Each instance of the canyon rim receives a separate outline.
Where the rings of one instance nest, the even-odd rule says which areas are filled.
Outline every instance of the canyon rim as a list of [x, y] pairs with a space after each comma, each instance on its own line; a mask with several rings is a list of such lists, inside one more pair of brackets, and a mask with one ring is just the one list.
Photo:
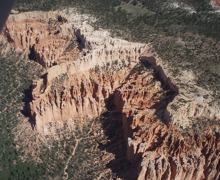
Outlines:
[[[101, 29], [96, 30], [92, 25], [95, 19], [89, 15], [78, 13], [74, 8], [69, 10], [42, 12], [37, 11], [11, 14], [0, 37], [2, 43], [1, 54], [5, 56], [12, 53], [17, 54], [28, 61], [33, 61], [41, 71], [40, 76], [33, 80], [30, 88], [31, 96], [25, 103], [24, 109], [27, 113], [29, 122], [23, 121], [14, 128], [16, 148], [23, 149], [24, 155], [19, 156], [24, 162], [30, 157], [38, 164], [42, 163], [41, 152], [42, 145], [46, 147], [46, 152], [58, 151], [54, 144], [64, 141], [63, 147], [71, 146], [69, 152], [63, 156], [61, 151], [57, 155], [62, 161], [63, 168], [55, 177], [49, 173], [48, 177], [58, 179], [103, 179], [188, 179], [220, 179], [220, 135], [219, 131], [220, 123], [220, 109], [211, 92], [196, 84], [196, 75], [190, 70], [183, 70], [175, 77], [169, 68], [170, 64], [165, 63], [157, 54], [151, 44], [132, 42], [111, 36], [109, 31]], [[73, 170], [85, 166], [88, 170], [92, 166], [80, 165], [76, 168], [74, 164], [79, 163], [82, 159], [74, 159], [77, 153], [84, 153], [86, 157], [91, 155], [97, 162], [97, 168], [85, 176], [86, 169], [78, 174]], [[87, 142], [91, 142], [91, 147], [85, 148]], [[120, 161], [112, 165], [115, 159]], [[53, 162], [49, 160], [51, 170]], [[73, 145], [69, 144], [73, 138]], [[16, 133], [22, 134], [16, 137]], [[126, 163], [122, 164], [121, 159]], [[117, 146], [122, 146], [119, 150]]]

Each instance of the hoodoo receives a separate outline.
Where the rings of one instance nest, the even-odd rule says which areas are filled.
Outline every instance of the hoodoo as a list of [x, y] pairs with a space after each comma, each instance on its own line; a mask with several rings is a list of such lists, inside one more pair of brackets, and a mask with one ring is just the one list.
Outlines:
[[[193, 120], [198, 119], [212, 118], [215, 123], [219, 118], [219, 111], [206, 106], [200, 107], [204, 110], [197, 110], [198, 101], [181, 103], [179, 99], [188, 97], [187, 90], [181, 88], [163, 67], [160, 59], [153, 54], [151, 44], [129, 42], [121, 39], [111, 37], [109, 32], [102, 30], [95, 30], [83, 15], [76, 14], [69, 17], [62, 12], [33, 12], [11, 15], [4, 29], [4, 34], [0, 37], [6, 44], [1, 53], [5, 54], [12, 51], [20, 52], [23, 56], [35, 61], [44, 67], [45, 71], [41, 79], [33, 80], [32, 87], [32, 100], [30, 104], [31, 118], [34, 123], [34, 129], [42, 135], [52, 135], [55, 127], [53, 124], [72, 123], [82, 123], [86, 121], [92, 121], [97, 118], [105, 111], [112, 111], [119, 114], [117, 121], [122, 122], [123, 137], [127, 144], [127, 157], [137, 168], [139, 180], [150, 179], [219, 179], [220, 160], [220, 135], [217, 127], [209, 124], [212, 130], [202, 130], [198, 132], [192, 128]], [[180, 106], [179, 111], [171, 107]], [[188, 127], [188, 132], [184, 133]]]

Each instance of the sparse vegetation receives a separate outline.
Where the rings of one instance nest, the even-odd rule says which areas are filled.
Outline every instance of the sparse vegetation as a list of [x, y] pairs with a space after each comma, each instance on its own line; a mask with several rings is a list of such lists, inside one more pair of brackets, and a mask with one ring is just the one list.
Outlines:
[[23, 162], [17, 157], [21, 154], [16, 149], [16, 145], [14, 141], [14, 137], [12, 133], [13, 130], [17, 124], [21, 115], [20, 111], [22, 110], [23, 106], [22, 101], [24, 97], [23, 93], [27, 87], [31, 84], [31, 80], [39, 71], [33, 63], [23, 60], [18, 57], [13, 56], [6, 58], [1, 58], [0, 75], [1, 73], [0, 84], [0, 134], [2, 138], [0, 140], [0, 177], [4, 179], [27, 179], [31, 175], [37, 179], [38, 177], [37, 167], [33, 163], [29, 162]]
[[[24, 120], [23, 116], [20, 112], [23, 108], [24, 92], [26, 88], [30, 86], [32, 79], [37, 79], [36, 75], [40, 75], [40, 69], [36, 68], [36, 64], [32, 62], [15, 57], [11, 57], [6, 59], [2, 58], [0, 68], [1, 76], [0, 83], [1, 87], [0, 92], [0, 133], [2, 138], [0, 140], [0, 177], [3, 179], [31, 179], [57, 178], [60, 179], [67, 176], [64, 172], [65, 166], [68, 179], [93, 179], [99, 177], [111, 179], [113, 173], [110, 169], [106, 169], [107, 164], [111, 162], [113, 158], [109, 153], [105, 153], [108, 146], [108, 151], [112, 151], [111, 146], [118, 147], [115, 143], [117, 144], [118, 142], [109, 143], [107, 134], [101, 132], [108, 127], [112, 127], [111, 120], [103, 116], [102, 120], [87, 121], [83, 126], [76, 123], [76, 127], [72, 130], [66, 125], [62, 128], [56, 130], [56, 135], [58, 139], [52, 139], [46, 136], [44, 140], [38, 137], [38, 135], [32, 132], [33, 136], [27, 136], [26, 129], [20, 129], [14, 130], [21, 122], [19, 121], [28, 121], [28, 119]], [[57, 83], [64, 81], [67, 77], [61, 76], [56, 79]], [[27, 142], [35, 144], [35, 146], [27, 144]], [[75, 154], [73, 156], [73, 151], [76, 146]], [[77, 146], [76, 145], [77, 140], [80, 140]], [[113, 124], [118, 122], [114, 119]], [[32, 152], [36, 153], [34, 158]], [[31, 147], [31, 152], [27, 149]], [[121, 127], [117, 124], [117, 128]], [[38, 162], [34, 160], [38, 158]]]
[[[210, 7], [205, 0], [177, 0], [177, 2], [186, 4], [194, 9], [197, 13], [189, 13], [185, 10], [180, 8], [173, 9], [168, 6], [171, 1], [167, 0], [163, 1], [159, 0], [154, 1], [150, 0], [136, 0], [134, 1], [126, 0], [41, 0], [37, 1], [29, 0], [17, 0], [16, 7], [19, 11], [40, 10], [53, 10], [68, 7], [76, 7], [81, 11], [85, 13], [90, 13], [99, 18], [95, 25], [97, 27], [103, 27], [111, 30], [113, 35], [117, 36], [121, 36], [129, 40], [142, 42], [146, 43], [151, 42], [160, 56], [172, 65], [172, 70], [177, 77], [181, 69], [191, 69], [198, 76], [198, 80], [197, 84], [202, 86], [215, 92], [216, 100], [220, 97], [219, 89], [220, 79], [219, 69], [220, 49], [219, 41], [220, 39], [220, 19], [210, 11]], [[40, 158], [44, 163], [34, 163], [31, 159], [23, 161], [18, 157], [22, 156], [26, 156], [23, 151], [17, 151], [16, 144], [12, 133], [13, 129], [18, 123], [21, 109], [23, 105], [24, 91], [30, 84], [38, 70], [32, 63], [17, 57], [9, 57], [6, 59], [1, 58], [1, 62], [0, 71], [1, 75], [0, 82], [0, 133], [1, 137], [0, 142], [0, 177], [4, 179], [29, 179], [30, 176], [34, 179], [56, 178], [61, 179], [64, 175], [63, 171], [67, 161], [76, 145], [76, 138], [82, 139], [76, 149], [76, 156], [71, 157], [66, 171], [69, 177], [74, 177], [74, 179], [91, 179], [96, 178], [99, 172], [103, 171], [103, 165], [99, 161], [105, 151], [96, 145], [101, 141], [100, 146], [108, 149], [115, 148], [116, 144], [111, 144], [110, 148], [102, 145], [106, 143], [106, 137], [100, 136], [96, 140], [90, 132], [91, 124], [87, 124], [81, 131], [79, 126], [74, 133], [67, 132], [67, 127], [56, 133], [66, 137], [61, 141], [53, 141], [51, 148], [45, 147], [41, 149]], [[62, 87], [60, 82], [64, 81], [66, 77], [60, 77], [56, 79], [58, 87], [51, 88], [62, 92]], [[110, 164], [117, 173], [117, 168], [121, 168], [120, 163], [127, 165], [125, 160], [117, 164]], [[207, 125], [207, 119], [198, 124], [193, 124], [193, 126], [200, 127]], [[105, 68], [121, 68], [116, 62], [111, 66], [107, 64]], [[74, 47], [76, 44], [72, 41], [67, 49]], [[111, 178], [112, 172], [106, 172], [105, 176]], [[108, 137], [115, 132], [109, 131], [105, 133]], [[166, 146], [170, 145], [172, 140], [171, 136]], [[209, 121], [214, 126], [216, 122]], [[99, 71], [98, 65], [94, 70]], [[175, 110], [179, 107], [171, 106]], [[99, 129], [101, 125], [96, 124]]]
[[[220, 48], [219, 44], [220, 36], [220, 20], [216, 14], [212, 13], [212, 9], [207, 0], [175, 0], [176, 5], [175, 9], [173, 6], [174, 1], [168, 0], [162, 1], [158, 0], [154, 1], [146, 0], [114, 0], [110, 1], [106, 0], [90, 0], [86, 1], [68, 0], [57, 1], [47, 0], [41, 0], [37, 2], [32, 2], [30, 7], [30, 0], [18, 0], [16, 6], [19, 10], [53, 10], [67, 7], [76, 7], [84, 13], [91, 13], [99, 18], [95, 26], [107, 28], [112, 30], [112, 34], [116, 36], [121, 36], [129, 40], [142, 42], [146, 43], [151, 42], [157, 52], [164, 60], [169, 62], [172, 66], [172, 71], [178, 75], [180, 69], [192, 69], [198, 77], [198, 83], [199, 85], [215, 92], [216, 99], [219, 97], [218, 85], [220, 82], [219, 74], [220, 70], [218, 65], [220, 57], [219, 56]], [[185, 9], [180, 7], [185, 7], [185, 6], [194, 10], [194, 12], [189, 12]]]

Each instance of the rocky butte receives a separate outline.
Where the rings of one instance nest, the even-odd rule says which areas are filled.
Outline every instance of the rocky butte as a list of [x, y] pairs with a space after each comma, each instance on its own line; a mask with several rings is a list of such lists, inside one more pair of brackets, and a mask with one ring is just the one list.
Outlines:
[[[127, 144], [127, 158], [138, 168], [138, 180], [149, 179], [220, 179], [220, 135], [219, 131], [220, 111], [218, 106], [212, 106], [208, 105], [212, 98], [207, 90], [195, 85], [195, 77], [192, 71], [182, 71], [179, 76], [180, 81], [169, 72], [168, 66], [154, 53], [150, 44], [135, 43], [111, 37], [109, 32], [104, 30], [96, 30], [90, 25], [91, 17], [79, 14], [73, 10], [57, 12], [32, 12], [22, 13], [10, 16], [4, 29], [3, 34], [0, 38], [6, 44], [1, 53], [6, 54], [10, 52], [16, 52], [40, 64], [46, 69], [41, 79], [32, 80], [32, 100], [30, 104], [31, 121], [34, 130], [44, 135], [52, 135], [55, 128], [53, 124], [62, 124], [66, 122], [82, 123], [86, 121], [91, 121], [108, 109], [121, 115], [118, 121], [122, 121], [123, 136]], [[209, 98], [204, 98], [205, 94]]]

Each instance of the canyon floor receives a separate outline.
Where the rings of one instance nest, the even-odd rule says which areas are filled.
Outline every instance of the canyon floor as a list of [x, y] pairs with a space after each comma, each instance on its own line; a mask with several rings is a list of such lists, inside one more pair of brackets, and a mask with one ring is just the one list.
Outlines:
[[[152, 44], [132, 42], [112, 37], [109, 31], [101, 29], [96, 30], [92, 25], [96, 20], [92, 15], [80, 14], [74, 8], [69, 10], [42, 12], [35, 11], [30, 12], [11, 14], [1, 36], [1, 53], [5, 58], [1, 60], [4, 64], [3, 69], [8, 69], [8, 74], [4, 75], [1, 81], [7, 92], [1, 92], [2, 97], [6, 94], [11, 97], [2, 98], [6, 105], [1, 107], [1, 117], [5, 123], [1, 126], [3, 130], [2, 136], [6, 136], [7, 130], [13, 132], [11, 136], [3, 140], [1, 149], [3, 152], [1, 168], [2, 177], [16, 179], [27, 179], [31, 177], [37, 179], [140, 179], [220, 179], [220, 135], [219, 131], [220, 123], [220, 108], [211, 91], [203, 88], [196, 84], [197, 77], [191, 70], [183, 69], [175, 76], [171, 71], [168, 64], [161, 59], [153, 49]], [[8, 119], [14, 119], [16, 126], [9, 126], [12, 122]], [[10, 163], [3, 158], [10, 158]], [[15, 66], [10, 67], [13, 61]]]

